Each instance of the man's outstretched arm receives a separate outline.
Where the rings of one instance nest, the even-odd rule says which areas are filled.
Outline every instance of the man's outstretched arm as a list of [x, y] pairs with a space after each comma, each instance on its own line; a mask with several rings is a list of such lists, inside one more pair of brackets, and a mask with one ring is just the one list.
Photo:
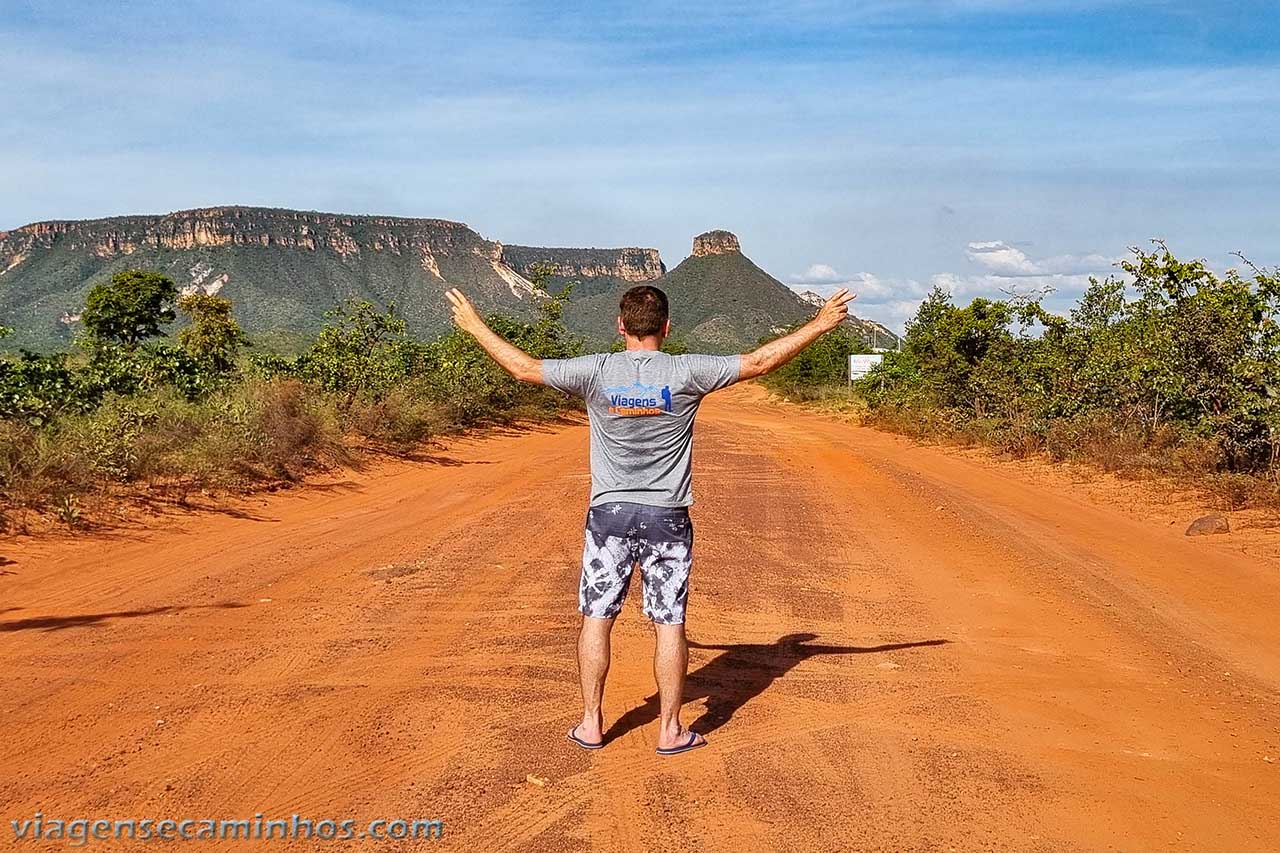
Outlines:
[[459, 328], [473, 337], [497, 363], [517, 380], [534, 383], [543, 384], [541, 360], [534, 358], [502, 338], [490, 329], [467, 298], [457, 288], [446, 291], [446, 296], [452, 306], [454, 322]]
[[847, 289], [842, 289], [827, 300], [813, 319], [791, 333], [763, 345], [753, 352], [742, 355], [739, 379], [744, 380], [767, 374], [788, 362], [823, 334], [836, 328], [848, 315], [847, 304], [856, 298], [856, 294], [850, 294]]

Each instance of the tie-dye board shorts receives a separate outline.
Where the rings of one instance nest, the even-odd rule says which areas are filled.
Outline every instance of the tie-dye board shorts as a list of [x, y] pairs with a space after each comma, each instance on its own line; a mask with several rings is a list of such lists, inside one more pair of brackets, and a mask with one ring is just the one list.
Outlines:
[[643, 582], [643, 613], [654, 622], [662, 624], [679, 624], [684, 622], [692, 555], [693, 529], [687, 508], [658, 507], [626, 502], [613, 502], [591, 506], [587, 515], [582, 574], [579, 593], [579, 610], [585, 615], [597, 618], [611, 618], [619, 612], [627, 594], [634, 566], [639, 565]]

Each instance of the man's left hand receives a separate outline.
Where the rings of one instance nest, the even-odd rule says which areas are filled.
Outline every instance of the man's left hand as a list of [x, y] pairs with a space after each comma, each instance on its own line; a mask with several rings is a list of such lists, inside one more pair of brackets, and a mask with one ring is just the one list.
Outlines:
[[454, 323], [462, 330], [474, 336], [480, 329], [485, 327], [485, 323], [466, 296], [459, 290], [455, 288], [446, 291], [446, 297], [452, 306]]

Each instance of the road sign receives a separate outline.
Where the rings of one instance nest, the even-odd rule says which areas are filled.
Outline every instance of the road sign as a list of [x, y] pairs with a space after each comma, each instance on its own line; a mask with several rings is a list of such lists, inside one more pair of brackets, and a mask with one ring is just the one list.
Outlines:
[[849, 356], [849, 378], [851, 382], [862, 378], [872, 369], [881, 362], [883, 358], [882, 354], [853, 354]]

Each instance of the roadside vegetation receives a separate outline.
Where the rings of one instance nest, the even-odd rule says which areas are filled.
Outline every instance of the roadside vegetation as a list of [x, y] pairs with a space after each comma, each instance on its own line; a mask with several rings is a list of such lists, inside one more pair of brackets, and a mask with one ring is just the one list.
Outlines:
[[1095, 280], [1067, 317], [1046, 312], [1038, 298], [978, 299], [961, 308], [941, 289], [930, 294], [908, 326], [902, 352], [886, 353], [883, 363], [855, 385], [872, 424], [920, 437], [982, 444], [1015, 456], [1044, 453], [1055, 460], [1083, 461], [1116, 472], [1151, 472], [1193, 479], [1218, 494], [1226, 508], [1280, 501], [1280, 281], [1276, 272], [1258, 268], [1241, 257], [1246, 273], [1230, 270], [1220, 279], [1200, 261], [1181, 262], [1160, 242], [1150, 252], [1134, 249], [1132, 258], [1120, 264], [1126, 276]]
[[[855, 354], [867, 354], [873, 351], [860, 336], [846, 328], [840, 327], [822, 336], [792, 360], [761, 380], [770, 390], [790, 400], [816, 404], [823, 403], [848, 404], [856, 398], [847, 384], [849, 356]], [[784, 331], [789, 333], [803, 324], [798, 322]], [[762, 344], [777, 336], [761, 338]]]
[[[241, 490], [295, 480], [316, 469], [353, 462], [370, 453], [410, 454], [433, 436], [482, 425], [557, 417], [568, 403], [562, 395], [515, 381], [491, 361], [471, 338], [455, 330], [431, 342], [412, 339], [394, 306], [382, 309], [360, 300], [333, 307], [322, 330], [300, 353], [287, 355], [250, 343], [237, 323], [230, 300], [201, 293], [180, 296], [170, 278], [132, 269], [94, 287], [82, 316], [83, 330], [70, 351], [47, 355], [28, 352], [0, 357], [0, 503], [5, 528], [23, 530], [34, 516], [55, 517], [71, 527], [87, 522], [126, 495], [182, 503], [201, 492]], [[532, 323], [495, 315], [487, 319], [497, 332], [539, 358], [579, 355], [582, 343], [567, 332], [561, 319], [568, 290], [547, 298]], [[180, 313], [186, 321], [175, 338], [164, 333]]]

